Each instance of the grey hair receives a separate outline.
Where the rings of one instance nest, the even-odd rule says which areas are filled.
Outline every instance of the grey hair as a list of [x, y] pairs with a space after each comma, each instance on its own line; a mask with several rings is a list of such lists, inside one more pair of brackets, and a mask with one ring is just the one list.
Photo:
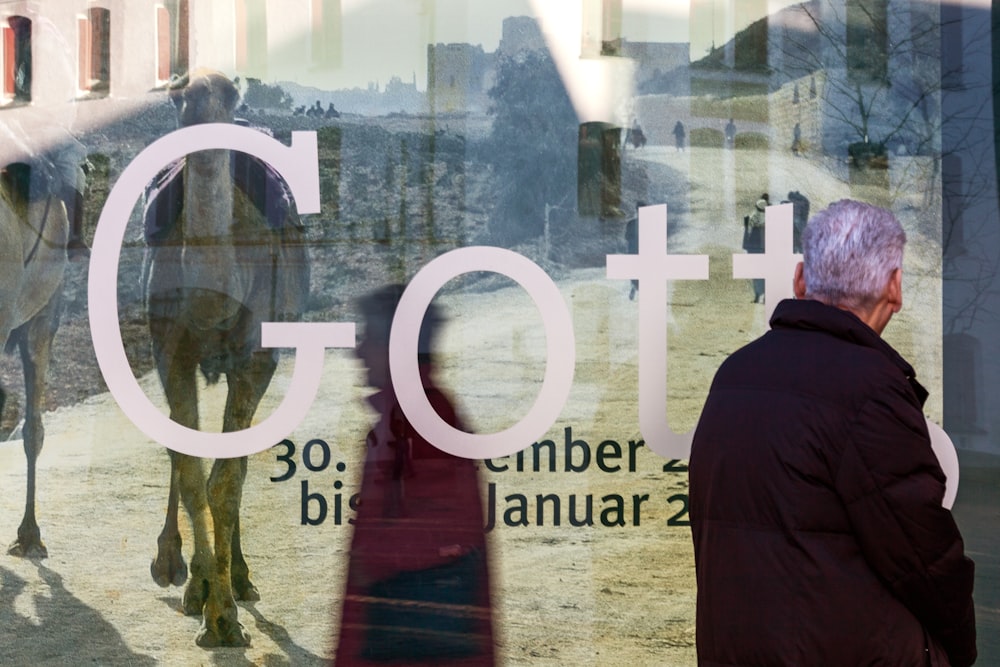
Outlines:
[[854, 309], [869, 309], [880, 298], [893, 271], [901, 268], [906, 235], [901, 225], [892, 212], [866, 203], [845, 199], [832, 204], [811, 219], [802, 234], [804, 275], [807, 297], [829, 304]]

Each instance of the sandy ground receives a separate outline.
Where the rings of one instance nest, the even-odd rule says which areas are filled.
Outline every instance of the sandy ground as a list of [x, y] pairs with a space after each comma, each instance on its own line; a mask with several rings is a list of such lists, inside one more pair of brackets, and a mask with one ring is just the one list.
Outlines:
[[[284, 447], [253, 457], [244, 497], [244, 545], [263, 600], [242, 606], [242, 620], [253, 636], [252, 648], [203, 651], [192, 643], [199, 621], [179, 614], [180, 589], [159, 589], [148, 576], [148, 566], [165, 505], [167, 456], [130, 424], [107, 394], [48, 415], [46, 449], [40, 463], [39, 518], [51, 557], [39, 563], [6, 557], [0, 564], [0, 619], [5, 630], [2, 648], [5, 664], [61, 664], [70, 657], [97, 664], [312, 664], [332, 657], [329, 635], [335, 624], [349, 527], [335, 525], [332, 516], [320, 526], [301, 525], [302, 484], [326, 497], [332, 513], [337, 479], [352, 489], [361, 454], [359, 446], [371, 415], [358, 407], [365, 390], [356, 362], [342, 352], [330, 352], [321, 395], [307, 419], [289, 438], [300, 447], [315, 437], [329, 442], [332, 464], [324, 471], [309, 472], [301, 463], [294, 478], [276, 484], [268, 479], [287, 472], [277, 457]], [[631, 383], [622, 378], [620, 389], [605, 387], [606, 373], [577, 378], [569, 410], [551, 432], [559, 451], [559, 472], [509, 472], [488, 474], [499, 498], [498, 528], [492, 533], [500, 650], [504, 664], [645, 663], [654, 655], [677, 664], [691, 663], [692, 638], [692, 571], [688, 528], [664, 525], [682, 506], [666, 499], [684, 489], [683, 473], [662, 474], [663, 459], [639, 449], [634, 471], [562, 473], [565, 428], [595, 449], [601, 441], [638, 439], [633, 427], [612, 431], [606, 416], [635, 401], [634, 359], [614, 366], [631, 366]], [[611, 321], [628, 322], [634, 303], [595, 271], [562, 286], [582, 331], [593, 330], [593, 302], [601, 300]], [[487, 360], [485, 374], [497, 380], [478, 392], [459, 393], [469, 414], [512, 414], [507, 389], [528, 398], [523, 373], [531, 374], [531, 360], [513, 372], [502, 372], [503, 362]], [[15, 442], [0, 446], [0, 480], [5, 490], [0, 533], [13, 536], [19, 519], [23, 485], [23, 455]], [[454, 318], [452, 336], [470, 346], [487, 350], [509, 334], [463, 313]], [[475, 297], [476, 306], [497, 322], [512, 321], [525, 306], [521, 293], [510, 288]], [[562, 526], [535, 526], [534, 495], [553, 492], [564, 499]], [[531, 498], [530, 527], [503, 526], [504, 497], [517, 492]], [[600, 527], [601, 498], [618, 493], [627, 501], [627, 527]], [[574, 493], [581, 509], [586, 495], [594, 496], [596, 528], [568, 526], [565, 504]], [[290, 368], [284, 363], [262, 410], [273, 409]], [[537, 333], [530, 330], [511, 336], [505, 348], [531, 348]], [[219, 387], [206, 390], [202, 401], [206, 414], [222, 403]], [[446, 382], [464, 383], [462, 363], [442, 368]], [[632, 495], [651, 496], [641, 507], [640, 525], [632, 526]], [[142, 383], [154, 400], [160, 395], [156, 379], [147, 376]], [[322, 449], [314, 445], [311, 459], [318, 463]], [[337, 461], [347, 464], [344, 474], [334, 471]], [[308, 508], [313, 520], [319, 511], [314, 501]], [[621, 423], [635, 423], [634, 416], [622, 415]]]
[[[283, 446], [253, 456], [244, 493], [243, 544], [262, 601], [241, 605], [241, 619], [254, 640], [251, 648], [203, 650], [193, 644], [200, 620], [180, 614], [181, 589], [158, 589], [147, 572], [166, 501], [168, 461], [164, 451], [133, 427], [106, 393], [48, 414], [46, 446], [39, 464], [39, 519], [50, 556], [39, 562], [0, 555], [0, 664], [310, 665], [331, 659], [349, 536], [346, 508], [338, 526], [333, 509], [356, 487], [363, 437], [373, 416], [361, 402], [368, 391], [357, 363], [347, 351], [329, 351], [319, 398], [294, 433], [296, 472], [289, 480], [270, 481], [287, 473]], [[557, 470], [533, 472], [530, 454], [520, 472], [515, 458], [496, 462], [505, 472], [483, 470], [484, 483], [493, 487], [497, 528], [490, 533], [499, 658], [504, 665], [694, 665], [694, 575], [689, 529], [683, 524], [686, 475], [643, 447], [636, 450], [634, 470], [628, 466], [629, 441], [637, 440], [637, 302], [628, 300], [628, 282], [607, 280], [601, 268], [574, 270], [557, 282], [573, 318], [578, 362], [571, 397], [548, 435], [556, 444]], [[759, 191], [808, 190], [816, 207], [853, 191], [813, 163], [792, 158], [774, 160], [763, 169], [747, 169], [732, 152], [679, 153], [651, 146], [640, 155], [653, 177], [664, 168], [687, 174], [692, 160], [722, 179], [694, 178], [682, 201], [668, 203], [671, 252], [710, 254], [711, 281], [675, 282], [670, 298], [668, 419], [677, 432], [692, 429], [714, 371], [727, 354], [766, 330], [764, 307], [752, 304], [748, 283], [732, 279], [731, 255], [739, 250], [743, 210]], [[512, 287], [486, 292], [456, 292], [441, 299], [451, 319], [441, 349], [441, 382], [455, 394], [468, 422], [480, 431], [496, 431], [512, 424], [534, 399], [544, 364], [542, 327], [526, 294]], [[909, 218], [911, 247], [906, 270], [907, 307], [890, 326], [888, 337], [917, 367], [919, 377], [938, 395], [928, 406], [929, 415], [940, 417], [940, 278], [934, 240], [916, 217]], [[984, 618], [997, 619], [999, 569], [991, 528], [997, 521], [996, 477], [986, 468], [960, 494], [956, 511], [982, 559], [979, 572], [994, 584], [979, 601]], [[20, 519], [24, 489], [24, 457], [16, 441], [0, 444], [0, 537], [10, 542]], [[567, 442], [588, 442], [592, 464], [582, 472], [564, 471]], [[596, 467], [597, 447], [612, 440], [626, 452], [619, 471], [605, 472]], [[303, 464], [302, 448], [319, 438], [329, 447], [330, 465], [313, 471]], [[280, 400], [292, 366], [285, 357], [258, 416], [266, 415]], [[554, 526], [550, 507], [538, 526], [536, 495], [553, 493], [561, 500], [561, 525]], [[574, 527], [567, 517], [571, 498], [579, 515], [590, 496], [595, 526]], [[220, 414], [223, 388], [202, 388], [202, 414]], [[323, 494], [330, 514], [321, 525], [303, 525], [303, 512], [316, 521], [320, 504], [303, 494]], [[516, 520], [517, 493], [526, 498], [529, 526], [505, 525]], [[140, 380], [149, 397], [160, 401], [157, 379], [147, 375]], [[310, 445], [310, 466], [321, 468], [323, 444]], [[613, 524], [620, 497], [624, 527]], [[579, 465], [583, 445], [572, 448]]]

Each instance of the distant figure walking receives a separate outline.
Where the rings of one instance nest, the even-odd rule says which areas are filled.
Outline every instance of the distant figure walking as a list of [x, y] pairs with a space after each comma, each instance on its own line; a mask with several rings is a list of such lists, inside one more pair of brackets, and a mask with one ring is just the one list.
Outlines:
[[791, 148], [792, 153], [797, 156], [801, 155], [802, 150], [801, 141], [801, 128], [800, 123], [797, 122], [793, 129], [793, 140]]
[[679, 119], [675, 125], [673, 130], [673, 134], [675, 137], [675, 146], [677, 151], [681, 153], [684, 149], [686, 132], [683, 124]]
[[646, 144], [647, 140], [643, 131], [636, 118], [634, 119], [631, 127], [626, 132], [625, 143], [626, 145], [630, 143], [637, 149], [642, 147]]
[[730, 118], [724, 130], [725, 138], [725, 144], [727, 148], [733, 148], [735, 143], [736, 129], [733, 118]]
[[810, 206], [810, 200], [798, 191], [790, 191], [787, 196], [787, 201], [793, 204], [793, 252], [798, 253], [802, 253], [801, 236], [809, 218]]
[[[648, 205], [645, 201], [640, 201], [636, 203], [636, 215], [627, 221], [624, 230], [624, 236], [626, 244], [626, 252], [630, 254], [638, 254], [638, 210]], [[639, 283], [638, 279], [632, 279], [629, 297], [630, 300], [634, 300], [639, 287]]]
[[[763, 253], [765, 249], [764, 238], [765, 211], [769, 203], [769, 195], [765, 193], [756, 202], [753, 212], [744, 218], [744, 231], [742, 247], [748, 253]], [[751, 284], [754, 297], [753, 303], [763, 303], [765, 284], [763, 279], [753, 278]]]

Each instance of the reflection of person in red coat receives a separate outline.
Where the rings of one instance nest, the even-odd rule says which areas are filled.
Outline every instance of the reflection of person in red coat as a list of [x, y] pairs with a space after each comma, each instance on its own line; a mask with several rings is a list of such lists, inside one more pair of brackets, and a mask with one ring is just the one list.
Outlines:
[[[362, 299], [360, 305], [365, 321], [363, 334], [357, 352], [367, 368], [369, 385], [380, 389], [369, 400], [381, 417], [367, 437], [365, 461], [352, 542], [343, 608], [335, 665], [494, 665], [488, 566], [479, 480], [474, 461], [446, 454], [422, 438], [411, 426], [398, 405], [388, 372], [388, 344], [390, 325], [403, 288], [391, 285]], [[428, 400], [443, 420], [461, 429], [461, 424], [449, 399], [432, 383], [429, 353], [439, 319], [432, 305], [420, 330], [421, 375]]]

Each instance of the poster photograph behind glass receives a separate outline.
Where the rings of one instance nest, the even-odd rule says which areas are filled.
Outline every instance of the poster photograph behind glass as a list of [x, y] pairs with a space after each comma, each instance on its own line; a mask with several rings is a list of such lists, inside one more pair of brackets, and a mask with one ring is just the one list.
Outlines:
[[[953, 436], [970, 485], [955, 507], [978, 567], [995, 572], [987, 539], [999, 451], [981, 414], [956, 418], [944, 335], [981, 337], [992, 290], [984, 281], [951, 298], [943, 273], [983, 276], [972, 223], [957, 237], [955, 219], [995, 193], [995, 165], [984, 186], [959, 169], [964, 208], [948, 190], [950, 161], [981, 144], [974, 114], [954, 94], [953, 67], [970, 72], [990, 36], [970, 3], [831, 0], [723, 2], [395, 0], [52, 2], [2, 1], [0, 330], [11, 353], [0, 358], [0, 536], [11, 548], [0, 556], [0, 661], [4, 664], [327, 664], [338, 654], [345, 595], [358, 571], [351, 552], [367, 458], [383, 422], [416, 424], [406, 435], [467, 459], [483, 505], [481, 527], [495, 660], [500, 665], [694, 665], [695, 575], [688, 512], [686, 453], [713, 375], [726, 356], [765, 332], [776, 301], [790, 297], [799, 236], [809, 216], [841, 198], [859, 199], [892, 210], [905, 228], [904, 306], [885, 333], [931, 393], [925, 416]], [[376, 322], [363, 304], [374, 293], [409, 284], [406, 313]], [[393, 359], [390, 344], [418, 354], [444, 399], [417, 415], [405, 396], [425, 394], [411, 354]], [[418, 292], [432, 299], [438, 331], [433, 348], [423, 346]], [[421, 492], [420, 480], [403, 471], [383, 509]], [[441, 516], [457, 516], [470, 504], [455, 481], [454, 496], [438, 493]], [[969, 61], [958, 64], [941, 46], [956, 24]], [[371, 395], [388, 387], [406, 415], [388, 417]], [[456, 413], [437, 443], [420, 425], [445, 419], [443, 404]], [[977, 604], [996, 617], [997, 592], [977, 587]], [[981, 640], [981, 661], [1000, 654], [995, 640]], [[361, 345], [375, 338], [385, 347], [378, 362]], [[764, 233], [750, 239], [754, 214], [764, 218]], [[967, 75], [962, 91], [990, 84]], [[647, 422], [665, 424], [660, 433], [641, 432]]]

